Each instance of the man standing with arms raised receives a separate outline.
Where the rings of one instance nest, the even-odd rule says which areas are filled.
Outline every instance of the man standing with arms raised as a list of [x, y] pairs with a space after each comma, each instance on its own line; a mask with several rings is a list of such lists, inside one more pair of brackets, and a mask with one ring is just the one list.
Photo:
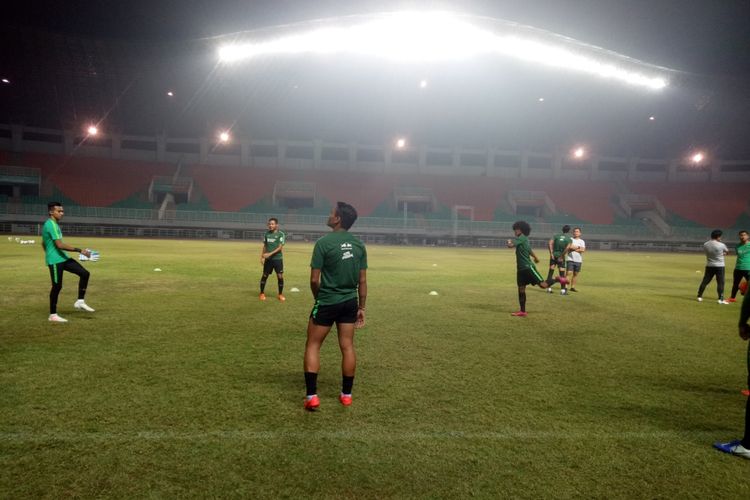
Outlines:
[[337, 325], [338, 339], [342, 357], [342, 388], [339, 400], [344, 407], [352, 405], [352, 390], [356, 366], [356, 356], [354, 348], [354, 338], [355, 328], [364, 328], [367, 291], [366, 271], [367, 267], [367, 255], [365, 245], [348, 231], [357, 218], [357, 212], [350, 204], [338, 202], [333, 208], [326, 223], [333, 231], [318, 240], [314, 247], [311, 263], [310, 286], [315, 302], [309, 318], [304, 359], [304, 374], [306, 389], [305, 410], [316, 411], [320, 405], [317, 389], [317, 377], [320, 367], [320, 349], [333, 324]]

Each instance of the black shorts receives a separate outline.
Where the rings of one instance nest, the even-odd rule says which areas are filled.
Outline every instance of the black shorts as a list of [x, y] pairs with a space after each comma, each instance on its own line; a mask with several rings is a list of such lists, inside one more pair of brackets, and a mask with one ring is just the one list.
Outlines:
[[535, 268], [528, 268], [526, 269], [522, 269], [517, 271], [517, 284], [520, 288], [520, 286], [532, 285], [536, 286], [544, 280]]
[[576, 273], [580, 272], [582, 267], [582, 262], [580, 262], [568, 261], [567, 264], [567, 268], [566, 266], [567, 271], [572, 271]]
[[316, 302], [311, 312], [310, 317], [314, 324], [321, 326], [331, 326], [335, 323], [356, 323], [358, 308], [358, 301], [356, 298], [332, 305], [320, 305]]
[[563, 257], [554, 258], [552, 256], [550, 259], [549, 265], [551, 269], [554, 265], [560, 269], [564, 269], [565, 267], [565, 261]]
[[266, 259], [264, 263], [263, 270], [263, 274], [270, 275], [274, 271], [278, 274], [276, 275], [283, 273], [283, 259]]

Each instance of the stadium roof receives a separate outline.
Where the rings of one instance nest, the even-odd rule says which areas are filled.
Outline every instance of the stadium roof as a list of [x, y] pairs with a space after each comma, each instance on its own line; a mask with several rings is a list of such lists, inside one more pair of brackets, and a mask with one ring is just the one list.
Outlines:
[[[65, 2], [30, 1], [2, 16], [0, 40], [7, 49], [0, 54], [0, 76], [10, 83], [0, 83], [0, 121], [70, 129], [87, 120], [102, 123], [102, 129], [138, 133], [167, 133], [172, 136], [205, 134], [217, 127], [233, 127], [238, 135], [272, 138], [312, 138], [379, 143], [398, 133], [410, 135], [412, 143], [479, 144], [547, 149], [585, 140], [603, 153], [654, 156], [675, 155], [690, 147], [705, 147], [724, 157], [750, 156], [744, 136], [750, 125], [750, 54], [750, 32], [745, 25], [750, 16], [750, 3], [743, 0], [577, 0], [531, 1], [527, 0], [443, 2], [240, 0], [96, 2], [72, 0]], [[579, 76], [536, 69], [517, 63], [478, 60], [445, 67], [431, 64], [388, 67], [350, 58], [288, 58], [235, 68], [217, 66], [216, 47], [232, 33], [294, 27], [297, 23], [393, 10], [406, 6], [456, 10], [476, 16], [514, 21], [672, 70], [675, 84], [659, 96], [590, 81]]]

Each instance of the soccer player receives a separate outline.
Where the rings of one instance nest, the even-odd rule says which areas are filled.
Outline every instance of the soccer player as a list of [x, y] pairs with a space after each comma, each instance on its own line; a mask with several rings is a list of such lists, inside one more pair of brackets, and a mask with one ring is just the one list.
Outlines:
[[367, 255], [365, 245], [348, 231], [357, 218], [357, 211], [348, 203], [338, 202], [333, 208], [326, 223], [333, 231], [318, 240], [314, 246], [311, 264], [310, 286], [315, 302], [309, 318], [304, 358], [304, 375], [306, 387], [305, 409], [311, 411], [318, 409], [320, 404], [317, 392], [317, 377], [320, 367], [320, 348], [335, 322], [337, 328], [339, 345], [342, 356], [342, 388], [339, 399], [343, 406], [352, 405], [352, 390], [356, 366], [356, 356], [354, 346], [354, 330], [365, 326], [365, 311], [367, 292], [366, 270], [367, 266]]
[[715, 275], [717, 283], [718, 304], [730, 304], [724, 298], [725, 268], [725, 257], [728, 253], [728, 248], [721, 240], [723, 232], [719, 228], [712, 231], [710, 240], [704, 243], [704, 250], [706, 257], [706, 265], [704, 275], [697, 294], [697, 301], [702, 302], [702, 296], [706, 287]]
[[736, 296], [742, 279], [746, 280], [750, 279], [750, 233], [746, 230], [741, 230], [738, 234], [740, 241], [736, 248], [737, 259], [733, 273], [733, 283], [730, 297], [726, 302], [736, 302]]
[[561, 276], [544, 281], [531, 260], [533, 258], [534, 262], [538, 263], [539, 259], [534, 253], [531, 247], [528, 239], [531, 229], [529, 224], [525, 221], [518, 221], [513, 224], [512, 228], [516, 237], [514, 240], [507, 240], [507, 244], [508, 248], [515, 248], [517, 267], [517, 277], [518, 295], [520, 310], [516, 312], [511, 313], [512, 316], [523, 317], [527, 317], [526, 306], [526, 286], [530, 284], [534, 286], [539, 286], [544, 289], [552, 285], [555, 281], [559, 281], [563, 285], [567, 284], [566, 278]]
[[575, 286], [582, 267], [582, 255], [586, 250], [585, 242], [581, 237], [581, 231], [580, 227], [573, 228], [573, 237], [567, 255], [566, 270], [571, 292], [577, 292]]
[[260, 282], [260, 293], [259, 298], [262, 302], [266, 300], [266, 296], [264, 292], [267, 280], [270, 274], [275, 271], [278, 283], [278, 300], [282, 302], [286, 300], [283, 294], [284, 281], [283, 274], [283, 257], [282, 253], [286, 236], [284, 232], [278, 229], [278, 219], [274, 218], [270, 218], [267, 223], [268, 230], [264, 236], [261, 257], [260, 261], [263, 266], [263, 273]]
[[[569, 234], [571, 227], [566, 224], [561, 229], [561, 233], [554, 235], [548, 242], [548, 247], [550, 255], [549, 269], [546, 281], [552, 283], [551, 279], [557, 267], [559, 275], [565, 277], [565, 258], [570, 249], [572, 239]], [[565, 285], [561, 285], [561, 295], [567, 295], [567, 290]], [[547, 288], [548, 293], [552, 293], [552, 286]]]
[[[744, 435], [741, 440], [736, 440], [725, 443], [718, 442], [713, 445], [721, 451], [739, 456], [750, 460], [750, 398], [746, 400], [745, 417], [745, 424]], [[742, 340], [747, 341], [750, 337], [750, 325], [747, 324], [750, 317], [750, 293], [745, 295], [742, 305], [739, 322], [739, 335]], [[747, 360], [748, 380], [748, 387], [750, 387], [750, 344], [748, 344]]]
[[64, 217], [64, 208], [60, 202], [53, 201], [48, 204], [49, 217], [43, 226], [42, 232], [43, 248], [45, 255], [45, 262], [49, 269], [52, 285], [49, 297], [50, 313], [48, 321], [58, 323], [65, 323], [69, 320], [57, 315], [57, 306], [58, 298], [63, 286], [63, 272], [67, 271], [79, 276], [78, 297], [74, 304], [75, 309], [94, 313], [94, 308], [89, 307], [84, 300], [89, 279], [91, 274], [75, 260], [67, 255], [64, 251], [74, 251], [91, 258], [91, 252], [87, 249], [73, 247], [63, 242], [59, 221]]

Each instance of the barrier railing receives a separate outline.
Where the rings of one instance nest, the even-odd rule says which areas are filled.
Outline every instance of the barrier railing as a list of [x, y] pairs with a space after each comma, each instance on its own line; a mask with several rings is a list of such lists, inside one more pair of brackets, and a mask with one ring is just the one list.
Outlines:
[[[173, 221], [184, 223], [228, 223], [264, 227], [269, 217], [279, 217], [278, 213], [264, 213], [199, 211], [178, 210], [170, 212], [168, 217], [160, 220], [157, 210], [146, 209], [104, 207], [86, 207], [74, 205], [65, 205], [66, 216], [87, 219], [129, 220], [135, 223], [143, 222], [163, 224]], [[408, 232], [421, 234], [458, 234], [462, 236], [488, 236], [507, 237], [512, 235], [512, 221], [478, 221], [442, 219], [370, 217], [360, 217], [356, 224], [358, 230], [401, 232]], [[583, 226], [585, 237], [610, 236], [665, 239], [648, 228], [637, 225], [605, 225], [587, 224]], [[0, 215], [10, 216], [14, 215], [39, 217], [40, 220], [47, 216], [47, 206], [38, 204], [20, 204], [0, 201]], [[287, 214], [280, 217], [282, 226], [310, 226], [310, 228], [320, 228], [325, 226], [328, 217], [321, 215]], [[673, 226], [672, 239], [699, 240], [707, 238], [707, 229], [699, 227], [687, 227]], [[532, 237], [546, 237], [560, 231], [560, 223], [537, 222], [532, 224]]]

